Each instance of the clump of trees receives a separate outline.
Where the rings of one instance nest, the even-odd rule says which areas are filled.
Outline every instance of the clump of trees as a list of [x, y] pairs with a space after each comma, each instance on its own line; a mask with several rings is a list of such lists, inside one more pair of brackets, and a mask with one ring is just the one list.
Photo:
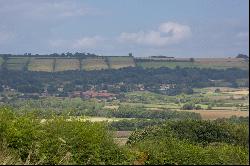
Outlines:
[[[100, 165], [157, 164], [170, 164], [187, 165], [192, 164], [199, 165], [217, 165], [221, 164], [234, 165], [245, 165], [249, 163], [249, 136], [248, 138], [249, 131], [248, 124], [242, 123], [231, 123], [225, 120], [211, 121], [192, 120], [172, 121], [162, 122], [164, 121], [138, 121], [137, 124], [143, 126], [151, 126], [144, 129], [133, 132], [128, 141], [127, 145], [120, 147], [115, 144], [112, 138], [112, 134], [107, 123], [99, 122], [80, 121], [75, 119], [70, 119], [70, 116], [52, 116], [46, 119], [42, 119], [35, 114], [28, 112], [23, 112], [15, 113], [10, 108], [2, 107], [0, 110], [0, 164], [49, 164], [66, 165], [70, 164], [95, 165]], [[113, 126], [119, 127], [117, 123]]]
[[0, 154], [2, 149], [6, 149], [13, 150], [19, 157], [22, 164], [47, 164], [51, 165], [58, 164], [72, 164], [95, 165], [103, 165], [124, 164], [128, 163], [127, 152], [121, 148], [118, 147], [114, 142], [111, 134], [107, 129], [107, 125], [103, 123], [82, 122], [75, 120], [70, 121], [62, 117], [54, 117], [50, 119], [42, 120], [31, 114], [25, 114], [21, 116], [13, 113], [9, 108], [0, 108]]
[[248, 136], [249, 130], [247, 125], [236, 125], [225, 122], [197, 121], [187, 121], [179, 121], [175, 122], [171, 121], [161, 125], [149, 127], [141, 131], [134, 132], [129, 138], [128, 144], [137, 149], [142, 154], [138, 158], [141, 164], [156, 164], [163, 165], [167, 164], [184, 165], [206, 165], [229, 164], [233, 164], [237, 165], [242, 164], [247, 164], [249, 161], [248, 154], [249, 140]]
[[[58, 88], [64, 85], [64, 94], [69, 92], [81, 90], [84, 91], [89, 90], [91, 86], [95, 86], [98, 89], [106, 89], [111, 92], [116, 92], [116, 93], [133, 91], [137, 89], [136, 85], [141, 84], [144, 86], [145, 90], [170, 95], [176, 95], [182, 93], [192, 94], [193, 92], [192, 88], [200, 88], [204, 87], [215, 86], [215, 84], [212, 80], [223, 80], [230, 83], [234, 87], [238, 87], [237, 79], [244, 79], [248, 78], [249, 72], [248, 70], [243, 70], [234, 68], [225, 70], [190, 68], [180, 68], [172, 69], [168, 68], [148, 69], [129, 67], [131, 68], [126, 68], [117, 70], [113, 69], [96, 71], [68, 71], [51, 73], [45, 72], [17, 71], [0, 70], [0, 85], [6, 85], [23, 93], [41, 93], [47, 86], [50, 93], [59, 93]], [[165, 91], [160, 92], [159, 87], [164, 84], [176, 85], [175, 88], [171, 88]], [[115, 84], [124, 83], [124, 85], [119, 88], [115, 88]], [[81, 85], [81, 88], [80, 88], [76, 85]]]
[[250, 57], [244, 54], [239, 54], [235, 57], [238, 58], [242, 58], [246, 60], [250, 59], [248, 58]]

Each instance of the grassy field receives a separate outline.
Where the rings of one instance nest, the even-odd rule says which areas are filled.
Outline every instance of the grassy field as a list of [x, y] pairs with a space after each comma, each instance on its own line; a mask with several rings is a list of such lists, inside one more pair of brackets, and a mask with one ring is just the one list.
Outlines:
[[238, 116], [248, 117], [249, 115], [249, 111], [239, 111], [223, 110], [224, 111], [218, 110], [201, 110], [203, 111], [197, 110], [179, 110], [181, 111], [185, 111], [199, 113], [201, 115], [202, 119], [207, 120], [207, 119], [212, 120], [214, 120], [218, 118], [230, 118], [232, 116], [236, 116], [240, 117]]
[[[183, 95], [185, 94], [174, 96], [169, 96], [157, 94], [149, 92], [131, 92], [125, 94], [125, 101], [121, 102], [117, 105], [110, 103], [110, 105], [105, 107], [109, 108], [118, 109], [118, 105], [124, 105], [128, 105], [134, 107], [143, 107], [149, 110], [159, 110], [166, 111], [170, 110], [181, 111], [188, 111], [193, 112], [200, 113], [203, 119], [213, 119], [225, 117], [226, 118], [234, 115], [239, 116], [248, 116], [249, 112], [249, 88], [237, 88], [215, 87], [210, 88], [194, 89], [194, 94], [190, 95]], [[190, 102], [194, 103], [196, 107], [197, 106], [201, 106], [199, 110], [182, 110], [183, 105]], [[220, 88], [220, 91], [216, 93], [215, 90]]]
[[212, 59], [206, 58], [201, 58], [199, 59], [195, 59], [195, 62], [179, 62], [161, 61], [143, 62], [137, 62], [137, 65], [142, 67], [145, 68], [154, 68], [165, 67], [174, 68], [177, 66], [182, 67], [180, 68], [189, 67], [208, 68], [223, 69], [230, 68], [234, 67], [244, 69], [248, 69], [249, 67], [249, 62], [243, 61], [242, 59], [232, 58], [233, 59], [225, 58], [210, 58]]
[[208, 68], [208, 67], [221, 69], [226, 68], [234, 67], [238, 68], [247, 69], [249, 68], [249, 62], [244, 61], [243, 59], [235, 58], [197, 58], [199, 59], [195, 59], [195, 62], [201, 66]]
[[117, 69], [127, 67], [135, 67], [135, 65], [134, 61], [132, 57], [108, 57], [108, 60], [111, 68], [113, 69]]
[[44, 58], [31, 58], [31, 60], [28, 67], [28, 70], [33, 71], [39, 71], [52, 72], [53, 70], [53, 65], [54, 59]]
[[139, 66], [145, 68], [158, 68], [162, 67], [175, 68], [178, 66], [182, 68], [187, 67], [199, 67], [199, 65], [191, 62], [172, 62], [164, 61], [166, 62], [162, 61], [154, 61], [150, 62], [137, 62], [137, 66]]
[[80, 63], [78, 59], [64, 58], [58, 58], [56, 60], [55, 69], [56, 73], [58, 71], [75, 70], [80, 70]]
[[94, 59], [87, 58], [89, 59], [83, 59], [82, 62], [82, 69], [85, 70], [95, 70], [108, 69], [108, 66], [105, 60], [106, 59], [96, 58], [92, 58]]
[[13, 58], [9, 58], [6, 63], [6, 66], [8, 70], [23, 70], [27, 63], [29, 59], [28, 57], [21, 57], [19, 58], [15, 57], [11, 57]]
[[[175, 68], [178, 66], [182, 68], [186, 67], [190, 68], [194, 67], [203, 68], [208, 68], [223, 69], [230, 68], [234, 67], [244, 69], [249, 69], [249, 62], [243, 60], [238, 58], [198, 58], [193, 62], [187, 61], [190, 59], [175, 59], [182, 62], [166, 61], [162, 60], [156, 61], [146, 62], [148, 61], [142, 62], [138, 62], [135, 64], [133, 57], [129, 57], [125, 56], [126, 57], [107, 57], [108, 65], [105, 58], [101, 57], [97, 58], [91, 58], [83, 59], [81, 65], [77, 59], [72, 58], [68, 58], [56, 57], [55, 71], [75, 70], [79, 70], [82, 64], [82, 70], [95, 70], [108, 69], [109, 67], [113, 69], [117, 69], [127, 67], [133, 67], [137, 66], [145, 68], [157, 68], [164, 67]], [[47, 71], [51, 72], [52, 70], [50, 66], [52, 62], [51, 63], [51, 58], [45, 57], [33, 57], [31, 63], [28, 67], [28, 70], [35, 71]], [[27, 63], [29, 57], [9, 57], [7, 63], [7, 68], [11, 70], [22, 70]], [[0, 57], [0, 66], [1, 66], [4, 58]], [[245, 82], [243, 79], [242, 83], [244, 84]], [[220, 83], [217, 84], [220, 85]]]

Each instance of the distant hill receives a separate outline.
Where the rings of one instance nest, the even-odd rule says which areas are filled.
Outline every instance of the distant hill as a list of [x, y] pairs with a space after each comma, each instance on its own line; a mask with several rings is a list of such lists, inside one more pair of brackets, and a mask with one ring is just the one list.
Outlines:
[[26, 54], [28, 55], [20, 55], [0, 54], [0, 69], [15, 70], [41, 71], [50, 72], [55, 72], [71, 70], [92, 70], [113, 69], [117, 69], [129, 67], [157, 68], [164, 67], [174, 68], [178, 66], [182, 68], [186, 67], [209, 68], [223, 69], [235, 67], [235, 68], [248, 69], [249, 67], [249, 62], [245, 60], [246, 57], [242, 55], [238, 55], [237, 58], [178, 58], [171, 57], [155, 56], [140, 58], [135, 57], [131, 56], [100, 56], [93, 54], [85, 54], [78, 53], [74, 54], [66, 54], [36, 55]]

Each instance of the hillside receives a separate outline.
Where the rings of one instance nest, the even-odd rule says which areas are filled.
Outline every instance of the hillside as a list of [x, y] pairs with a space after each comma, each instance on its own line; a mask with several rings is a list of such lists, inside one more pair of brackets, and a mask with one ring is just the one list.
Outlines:
[[195, 59], [173, 58], [150, 58], [152, 57], [144, 58], [137, 58], [130, 56], [90, 56], [86, 57], [68, 56], [63, 57], [61, 56], [38, 56], [32, 55], [28, 56], [12, 56], [0, 55], [0, 68], [3, 69], [14, 70], [21, 71], [19, 70], [38, 71], [53, 72], [73, 70], [92, 70], [113, 69], [117, 69], [129, 67], [136, 67], [136, 66], [144, 68], [156, 68], [165, 67], [174, 68], [178, 66], [182, 68], [186, 67], [191, 68], [195, 67], [200, 68], [208, 68], [221, 69], [232, 68], [249, 69], [249, 61], [241, 58], [199, 58]]

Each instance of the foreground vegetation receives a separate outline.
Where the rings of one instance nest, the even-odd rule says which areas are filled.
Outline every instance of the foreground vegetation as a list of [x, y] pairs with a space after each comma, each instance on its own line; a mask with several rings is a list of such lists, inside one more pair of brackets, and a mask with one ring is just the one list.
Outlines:
[[23, 112], [15, 113], [9, 108], [1, 107], [0, 112], [0, 164], [103, 164], [198, 164], [246, 164], [249, 162], [248, 153], [249, 143], [248, 132], [248, 124], [244, 123], [233, 123], [224, 120], [216, 121], [185, 120], [183, 121], [170, 121], [155, 125], [151, 125], [144, 129], [138, 130], [130, 135], [127, 145], [123, 146], [119, 146], [115, 144], [112, 136], [112, 132], [109, 128], [110, 123], [73, 120], [69, 121], [67, 116], [52, 116], [50, 120], [44, 121], [31, 112], [27, 113]]

